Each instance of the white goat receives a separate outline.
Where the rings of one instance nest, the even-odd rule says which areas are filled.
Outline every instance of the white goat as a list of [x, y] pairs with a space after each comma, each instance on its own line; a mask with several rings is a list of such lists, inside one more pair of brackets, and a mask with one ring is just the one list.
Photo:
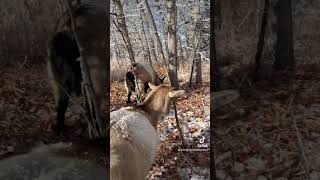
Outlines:
[[148, 83], [151, 90], [142, 104], [136, 107], [126, 107], [110, 113], [111, 120], [110, 139], [110, 174], [111, 180], [144, 180], [153, 163], [154, 162], [157, 150], [160, 140], [157, 130], [157, 125], [158, 121], [163, 119], [169, 112], [172, 98], [178, 97], [185, 92], [182, 90], [173, 91], [172, 87], [164, 84], [158, 86]]

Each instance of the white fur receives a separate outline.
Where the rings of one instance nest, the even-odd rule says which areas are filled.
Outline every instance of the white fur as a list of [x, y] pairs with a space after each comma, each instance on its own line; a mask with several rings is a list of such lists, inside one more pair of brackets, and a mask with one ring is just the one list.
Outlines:
[[116, 111], [110, 112], [111, 123], [110, 121], [111, 126], [110, 153], [110, 170], [111, 180], [143, 180], [146, 176], [151, 166], [155, 159], [157, 148], [160, 142], [159, 136], [155, 128], [151, 124], [145, 114], [141, 112], [135, 111], [131, 108], [122, 108]]

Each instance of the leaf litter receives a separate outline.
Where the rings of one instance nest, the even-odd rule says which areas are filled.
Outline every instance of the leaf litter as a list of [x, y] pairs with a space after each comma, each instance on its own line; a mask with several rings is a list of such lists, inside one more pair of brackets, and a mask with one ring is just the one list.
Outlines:
[[314, 71], [314, 67], [306, 66], [301, 66], [296, 70], [296, 74], [287, 81], [283, 81], [281, 77], [273, 77], [274, 80], [263, 80], [248, 88], [242, 89], [241, 94], [241, 98], [231, 104], [220, 109], [214, 112], [215, 122], [214, 127], [215, 137], [216, 166], [217, 176], [219, 180], [225, 179], [252, 180], [276, 179], [281, 180], [319, 179], [320, 165], [319, 153], [320, 143], [320, 125], [319, 121], [320, 109], [320, 77], [318, 71]]
[[[209, 164], [209, 151], [178, 151], [184, 147], [182, 147], [180, 135], [176, 125], [176, 122], [173, 109], [171, 110], [163, 122], [159, 122], [158, 130], [161, 140], [158, 150], [158, 154], [151, 170], [148, 175], [147, 179], [161, 180], [190, 179], [196, 180], [201, 179], [210, 179]], [[201, 144], [200, 148], [205, 149], [210, 148], [209, 144], [210, 138], [209, 132], [210, 124], [210, 108], [209, 83], [203, 85], [192, 89], [188, 89], [187, 85], [182, 85], [181, 89], [186, 90], [186, 94], [177, 101], [177, 111], [178, 117], [187, 146], [183, 149], [199, 149], [199, 144]], [[125, 103], [127, 98], [124, 83], [123, 81], [111, 83], [111, 95], [110, 110], [112, 111], [124, 106], [130, 106]], [[131, 97], [133, 100], [133, 104], [136, 104], [135, 95]], [[205, 137], [204, 141], [200, 143], [201, 140]]]

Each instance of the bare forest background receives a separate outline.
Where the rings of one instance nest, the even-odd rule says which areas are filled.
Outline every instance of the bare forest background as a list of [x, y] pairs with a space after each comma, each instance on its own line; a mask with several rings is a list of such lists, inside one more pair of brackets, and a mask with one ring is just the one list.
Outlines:
[[320, 40], [320, 34], [318, 30], [320, 26], [320, 0], [243, 0], [239, 1], [231, 0], [217, 0], [214, 8], [215, 22], [215, 44], [216, 54], [210, 54], [216, 56], [214, 73], [216, 77], [213, 83], [220, 82], [220, 89], [237, 89], [240, 94], [239, 98], [226, 106], [214, 109], [214, 123], [211, 127], [215, 146], [214, 160], [215, 166], [215, 177], [220, 180], [225, 179], [270, 179], [315, 180], [320, 178], [319, 165], [319, 116], [320, 88], [319, 84]]
[[[255, 63], [255, 57], [257, 49], [257, 44], [261, 26], [261, 21], [264, 10], [264, 0], [244, 0], [240, 1], [228, 0], [216, 1], [215, 23], [216, 33], [215, 37], [216, 41], [216, 52], [218, 64], [223, 67], [230, 65], [229, 67], [225, 68], [224, 76], [230, 75], [235, 69], [240, 69], [244, 67], [249, 66]], [[317, 10], [320, 6], [320, 2], [316, 0], [307, 1], [303, 0], [291, 0], [292, 8], [294, 52], [294, 58], [297, 66], [305, 64], [319, 63], [320, 38], [320, 34], [318, 30], [320, 26], [320, 14]], [[275, 8], [278, 1], [270, 0], [270, 7], [268, 11], [268, 20], [266, 28], [265, 41], [262, 58], [262, 63], [266, 64], [270, 66], [274, 63], [275, 56], [276, 36], [276, 25]]]
[[[216, 175], [218, 179], [238, 178], [249, 179], [284, 179], [319, 179], [319, 158], [320, 127], [318, 122], [320, 115], [320, 86], [319, 82], [320, 38], [320, 0], [291, 0], [292, 10], [294, 56], [296, 70], [292, 77], [283, 81], [287, 76], [276, 76], [253, 83], [249, 82], [244, 86], [242, 81], [246, 75], [246, 67], [254, 64], [265, 0], [223, 0], [215, 2], [215, 33], [216, 55], [222, 77], [222, 89], [241, 89], [241, 97], [235, 102], [213, 112], [215, 124], [211, 125], [214, 129]], [[0, 121], [0, 159], [19, 150], [21, 146], [39, 141], [49, 141], [53, 138], [47, 135], [42, 125], [46, 120], [52, 120], [51, 114], [54, 110], [54, 101], [48, 84], [45, 67], [46, 47], [56, 28], [59, 17], [65, 10], [60, 1], [42, 0], [0, 0], [0, 111], [2, 115]], [[185, 1], [177, 0], [177, 24], [177, 74], [181, 87], [187, 90], [187, 95], [177, 107], [182, 124], [184, 135], [190, 146], [197, 144], [199, 137], [209, 134], [209, 71], [210, 43], [209, 9], [210, 1], [206, 0]], [[144, 61], [154, 65], [158, 73], [165, 74], [161, 58], [170, 59], [171, 48], [166, 47], [168, 39], [167, 1], [152, 0], [148, 2], [158, 34], [161, 46], [158, 46], [151, 20], [147, 13], [145, 1], [121, 1], [125, 18], [133, 56], [138, 63]], [[150, 173], [150, 178], [161, 177], [173, 179], [196, 172], [200, 175], [208, 175], [209, 155], [197, 153], [187, 154], [172, 152], [180, 147], [180, 136], [176, 129], [175, 118], [171, 112], [169, 119], [161, 124], [162, 143], [155, 165]], [[111, 84], [111, 110], [117, 109], [125, 105], [125, 91], [123, 85], [123, 79], [132, 59], [122, 36], [115, 25], [118, 21], [114, 4], [111, 4], [110, 38]], [[266, 68], [274, 63], [276, 42], [274, 5], [279, 1], [270, 0], [269, 17], [266, 30], [264, 50], [261, 61]], [[194, 70], [194, 83], [199, 69], [203, 84], [189, 89], [184, 83], [189, 82], [193, 61], [200, 66]], [[71, 125], [81, 118], [77, 110], [81, 108], [78, 103], [71, 102], [71, 111], [66, 113]], [[195, 9], [196, 2], [199, 2], [200, 12]]]
[[46, 52], [47, 44], [54, 34], [59, 18], [65, 10], [65, 6], [62, 6], [61, 1], [53, 1], [47, 0], [43, 1], [37, 0], [24, 1], [14, 0], [4, 0], [0, 2], [1, 11], [0, 28], [1, 45], [0, 48], [0, 59], [1, 57], [0, 66], [9, 65], [16, 65], [17, 63], [21, 63], [28, 59], [28, 65], [37, 62], [45, 62], [43, 57], [46, 57]]
[[[168, 27], [170, 27], [168, 16], [167, 1], [134, 1], [123, 1], [122, 5], [131, 48], [136, 62], [151, 63], [156, 68], [164, 67], [161, 54], [163, 54], [165, 59], [168, 61], [171, 47], [168, 47]], [[192, 63], [194, 61], [202, 63], [203, 72], [201, 74], [208, 83], [209, 75], [210, 23], [210, 3], [206, 0], [187, 1], [178, 0], [173, 2], [176, 4], [176, 29], [177, 59], [177, 66], [179, 79], [189, 79]], [[118, 23], [119, 15], [116, 15], [118, 10], [115, 5], [111, 5], [111, 37], [111, 70], [110, 75], [111, 80], [123, 80], [124, 76], [130, 65], [130, 56], [127, 50], [123, 35], [121, 34], [122, 30], [119, 30]], [[150, 10], [152, 17], [149, 16], [148, 11]], [[156, 41], [158, 37], [161, 45]], [[162, 69], [161, 74], [166, 75]]]
[[186, 94], [179, 98], [167, 117], [158, 123], [158, 129], [161, 139], [161, 143], [158, 148], [155, 162], [149, 172], [147, 179], [187, 179], [200, 176], [206, 179], [210, 178], [209, 167], [209, 151], [199, 152], [179, 152], [178, 149], [185, 148], [197, 148], [199, 144], [199, 140], [205, 137], [204, 147], [209, 147], [210, 135], [209, 111], [210, 97], [209, 88], [210, 75], [210, 1], [206, 0], [192, 0], [188, 1], [180, 0], [169, 0], [165, 1], [153, 0], [113, 0], [111, 5], [110, 36], [110, 81], [110, 93], [111, 97], [110, 102], [110, 110], [113, 111], [125, 106], [131, 106], [131, 104], [126, 104], [126, 92], [124, 84], [126, 72], [128, 72], [132, 63], [137, 62], [144, 64], [151, 64], [160, 77], [170, 76], [170, 80], [165, 79], [165, 83], [171, 83], [174, 88], [186, 90]]

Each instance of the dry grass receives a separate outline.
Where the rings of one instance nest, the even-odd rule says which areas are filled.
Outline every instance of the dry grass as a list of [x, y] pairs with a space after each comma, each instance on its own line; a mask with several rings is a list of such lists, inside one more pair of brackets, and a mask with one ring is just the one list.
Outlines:
[[126, 73], [128, 70], [130, 66], [130, 61], [118, 60], [112, 60], [110, 63], [110, 78], [111, 82], [118, 81], [123, 81]]
[[48, 39], [52, 36], [53, 28], [55, 24], [58, 13], [58, 1], [42, 0], [31, 0], [27, 1], [13, 0], [2, 0], [0, 3], [0, 38], [0, 52], [1, 64], [14, 63], [24, 61], [25, 57], [28, 56], [28, 61], [38, 59], [37, 57], [43, 56], [46, 54], [46, 50]]

